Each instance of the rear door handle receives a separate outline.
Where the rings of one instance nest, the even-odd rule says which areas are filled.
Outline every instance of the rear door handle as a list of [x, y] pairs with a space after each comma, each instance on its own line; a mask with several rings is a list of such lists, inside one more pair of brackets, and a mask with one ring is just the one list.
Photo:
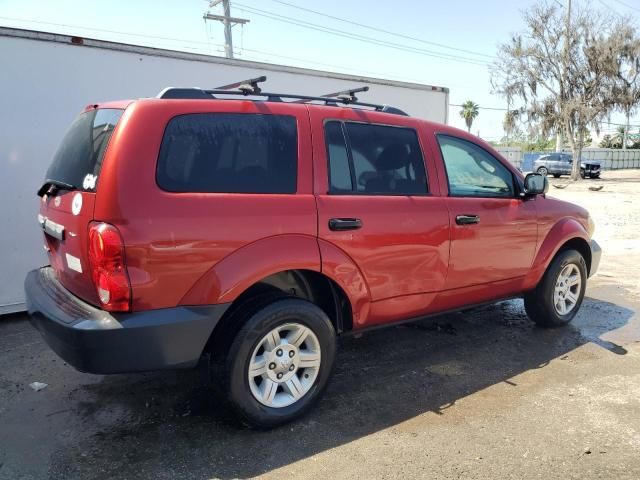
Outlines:
[[329, 229], [335, 231], [355, 230], [362, 228], [362, 221], [357, 218], [333, 218], [329, 220]]
[[477, 224], [480, 222], [480, 217], [477, 215], [471, 215], [463, 214], [465, 215], [460, 215], [456, 216], [456, 224], [460, 225], [464, 225]]

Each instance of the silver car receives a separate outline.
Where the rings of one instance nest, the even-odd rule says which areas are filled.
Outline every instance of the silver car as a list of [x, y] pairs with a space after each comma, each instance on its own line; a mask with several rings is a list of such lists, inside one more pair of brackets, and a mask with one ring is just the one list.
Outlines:
[[[570, 175], [572, 170], [573, 160], [571, 154], [561, 153], [553, 153], [540, 156], [534, 163], [534, 171], [543, 175], [553, 175], [556, 179], [562, 175]], [[600, 162], [594, 161], [588, 161], [582, 160], [580, 166], [580, 174], [581, 178], [600, 178], [601, 166]]]

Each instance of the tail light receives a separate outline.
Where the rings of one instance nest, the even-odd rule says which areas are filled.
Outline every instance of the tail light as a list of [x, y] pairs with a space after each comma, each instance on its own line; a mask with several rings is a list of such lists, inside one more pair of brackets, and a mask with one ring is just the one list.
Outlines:
[[124, 246], [120, 233], [115, 226], [105, 223], [90, 223], [89, 232], [89, 257], [93, 282], [103, 309], [110, 311], [130, 311], [131, 293], [130, 283], [126, 268]]

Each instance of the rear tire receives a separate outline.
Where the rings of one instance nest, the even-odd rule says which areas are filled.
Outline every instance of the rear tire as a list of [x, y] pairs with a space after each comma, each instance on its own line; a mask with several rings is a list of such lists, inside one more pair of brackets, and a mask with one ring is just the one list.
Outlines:
[[586, 173], [585, 169], [581, 168], [580, 171], [580, 177], [583, 179], [587, 178], [586, 177]]
[[564, 250], [554, 258], [536, 289], [526, 294], [524, 298], [525, 310], [530, 319], [542, 327], [557, 327], [566, 325], [575, 317], [582, 303], [586, 287], [587, 276], [587, 268], [584, 258], [577, 250]]
[[556, 178], [560, 178], [561, 174], [553, 174], [553, 177]]
[[[250, 426], [260, 428], [273, 428], [298, 418], [311, 408], [324, 391], [332, 371], [336, 349], [336, 338], [333, 326], [323, 310], [308, 301], [292, 297], [284, 297], [277, 299], [272, 298], [267, 302], [253, 302], [235, 311], [233, 321], [242, 326], [234, 336], [225, 359], [219, 380], [224, 394], [233, 410], [242, 422]], [[305, 335], [304, 339], [296, 346], [297, 335]]]
[[540, 167], [537, 169], [537, 173], [542, 174], [540, 175], [547, 176], [548, 174], [548, 169], [545, 167]]

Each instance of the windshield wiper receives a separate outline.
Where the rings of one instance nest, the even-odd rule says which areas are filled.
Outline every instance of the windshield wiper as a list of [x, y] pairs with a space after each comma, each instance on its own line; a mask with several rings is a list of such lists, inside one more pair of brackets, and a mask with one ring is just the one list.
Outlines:
[[70, 191], [77, 190], [77, 187], [71, 184], [64, 182], [56, 180], [51, 179], [47, 179], [39, 189], [37, 195], [40, 197], [48, 193], [52, 195], [61, 190], [66, 190]]

